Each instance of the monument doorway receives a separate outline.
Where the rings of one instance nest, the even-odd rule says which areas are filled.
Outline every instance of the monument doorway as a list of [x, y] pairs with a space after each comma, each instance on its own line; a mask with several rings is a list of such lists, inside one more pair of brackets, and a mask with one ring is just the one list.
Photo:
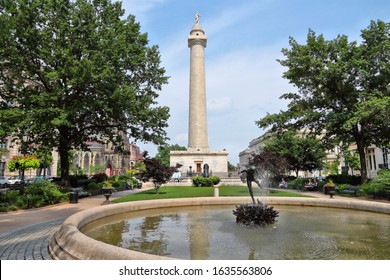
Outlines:
[[196, 163], [196, 173], [202, 173], [202, 168], [201, 163]]

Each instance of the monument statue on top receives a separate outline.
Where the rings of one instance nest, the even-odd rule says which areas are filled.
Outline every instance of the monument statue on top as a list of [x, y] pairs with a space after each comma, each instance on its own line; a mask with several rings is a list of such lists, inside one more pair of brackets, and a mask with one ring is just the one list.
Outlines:
[[200, 15], [198, 11], [195, 13], [195, 23], [199, 23], [199, 19]]

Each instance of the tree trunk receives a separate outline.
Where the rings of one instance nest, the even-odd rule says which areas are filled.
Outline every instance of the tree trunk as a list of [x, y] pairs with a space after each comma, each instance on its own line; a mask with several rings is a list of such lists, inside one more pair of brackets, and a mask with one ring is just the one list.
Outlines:
[[361, 184], [364, 184], [368, 182], [368, 178], [366, 162], [365, 147], [364, 147], [362, 139], [359, 139], [359, 141], [356, 141], [358, 154], [359, 154], [360, 163], [361, 179]]
[[59, 148], [60, 163], [61, 173], [61, 177], [66, 186], [69, 187], [70, 185], [69, 171], [70, 167], [69, 160], [69, 151], [70, 149], [67, 141], [62, 136], [61, 138]]

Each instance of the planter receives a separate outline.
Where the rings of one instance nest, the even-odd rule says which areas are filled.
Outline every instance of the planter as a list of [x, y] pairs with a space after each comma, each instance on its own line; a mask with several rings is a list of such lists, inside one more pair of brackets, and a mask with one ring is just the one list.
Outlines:
[[105, 202], [109, 202], [109, 198], [112, 194], [113, 190], [113, 188], [102, 188], [103, 195], [105, 196], [106, 200]]
[[333, 199], [333, 195], [335, 194], [335, 186], [324, 186], [324, 193], [329, 195], [331, 199], [332, 197]]
[[335, 186], [324, 186], [324, 194], [330, 194], [328, 193], [333, 192], [333, 194], [335, 190]]

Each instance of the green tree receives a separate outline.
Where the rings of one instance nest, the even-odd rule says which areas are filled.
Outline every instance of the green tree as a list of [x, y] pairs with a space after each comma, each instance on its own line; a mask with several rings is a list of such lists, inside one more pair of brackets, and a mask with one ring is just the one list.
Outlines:
[[[40, 163], [40, 165], [39, 167], [41, 170], [48, 167], [53, 164], [53, 160], [52, 151], [50, 148], [43, 146], [39, 146], [34, 152], [33, 154], [37, 157]], [[39, 174], [41, 173], [40, 171]]]
[[290, 37], [290, 48], [281, 50], [287, 58], [278, 62], [289, 69], [282, 75], [298, 89], [297, 93], [286, 93], [280, 98], [291, 100], [287, 110], [274, 114], [269, 114], [257, 122], [258, 126], [263, 128], [271, 126], [274, 132], [280, 132], [289, 129], [299, 130], [305, 128], [311, 131], [312, 135], [320, 135], [324, 132], [326, 133], [320, 140], [329, 148], [339, 143], [348, 144], [356, 143], [361, 166], [362, 183], [367, 182], [367, 169], [365, 163], [365, 149], [373, 143], [379, 146], [388, 145], [390, 140], [390, 115], [388, 111], [390, 104], [390, 24], [379, 20], [376, 22], [372, 21], [369, 27], [361, 32], [362, 43], [349, 42], [347, 36], [339, 36], [335, 39], [328, 41], [321, 35], [317, 36], [313, 31], [309, 31], [306, 44], [301, 45], [294, 39]]
[[101, 173], [105, 171], [104, 165], [91, 165], [90, 168], [90, 172], [93, 174], [97, 173]]
[[237, 171], [236, 166], [232, 164], [229, 162], [227, 163], [228, 167], [228, 171], [230, 172], [234, 172]]
[[256, 154], [252, 154], [252, 155], [249, 161], [249, 167], [246, 169], [241, 171], [240, 173], [246, 173], [246, 178], [249, 173], [244, 171], [252, 168], [250, 167], [255, 167], [256, 171], [254, 175], [256, 179], [261, 178], [268, 178], [282, 175], [289, 171], [291, 168], [287, 159], [281, 156], [270, 149], [262, 149]]
[[330, 175], [337, 175], [338, 173], [338, 168], [341, 160], [337, 159], [333, 161], [329, 161], [325, 162], [324, 166], [325, 174]]
[[158, 92], [167, 81], [164, 69], [160, 67], [160, 56], [157, 46], [148, 46], [147, 34], [140, 33], [140, 25], [132, 14], [125, 18], [121, 3], [107, 0], [16, 0], [1, 6], [0, 22], [6, 22], [1, 34], [0, 49], [0, 80], [2, 84], [0, 88], [0, 138], [10, 134], [20, 138], [27, 130], [31, 142], [57, 148], [60, 153], [61, 177], [69, 182], [69, 152], [73, 149], [87, 149], [86, 141], [112, 142], [119, 150], [123, 150], [123, 137], [128, 133], [133, 139], [162, 145], [165, 141], [169, 108], [157, 105]]
[[159, 159], [149, 157], [147, 152], [144, 152], [143, 157], [143, 162], [144, 168], [141, 168], [138, 176], [140, 177], [141, 181], [146, 182], [150, 180], [154, 181], [153, 182], [157, 194], [162, 184], [163, 184], [170, 180], [172, 176], [176, 169], [176, 167], [169, 167], [163, 165]]
[[156, 159], [160, 160], [162, 165], [168, 167], [170, 166], [170, 151], [183, 151], [187, 150], [186, 147], [181, 146], [177, 144], [173, 144], [175, 145], [169, 145], [159, 146], [158, 148], [158, 152], [155, 157]]
[[342, 155], [344, 159], [345, 165], [351, 170], [352, 176], [354, 170], [359, 170], [360, 168], [360, 163], [358, 155], [354, 152], [346, 148], [343, 148], [342, 153]]
[[292, 131], [287, 131], [282, 135], [277, 137], [273, 137], [266, 142], [264, 149], [269, 150], [286, 159], [289, 164], [291, 170], [295, 171], [297, 178], [299, 171], [312, 171], [321, 169], [326, 155], [325, 150], [319, 140], [314, 137], [302, 135], [298, 135]]

